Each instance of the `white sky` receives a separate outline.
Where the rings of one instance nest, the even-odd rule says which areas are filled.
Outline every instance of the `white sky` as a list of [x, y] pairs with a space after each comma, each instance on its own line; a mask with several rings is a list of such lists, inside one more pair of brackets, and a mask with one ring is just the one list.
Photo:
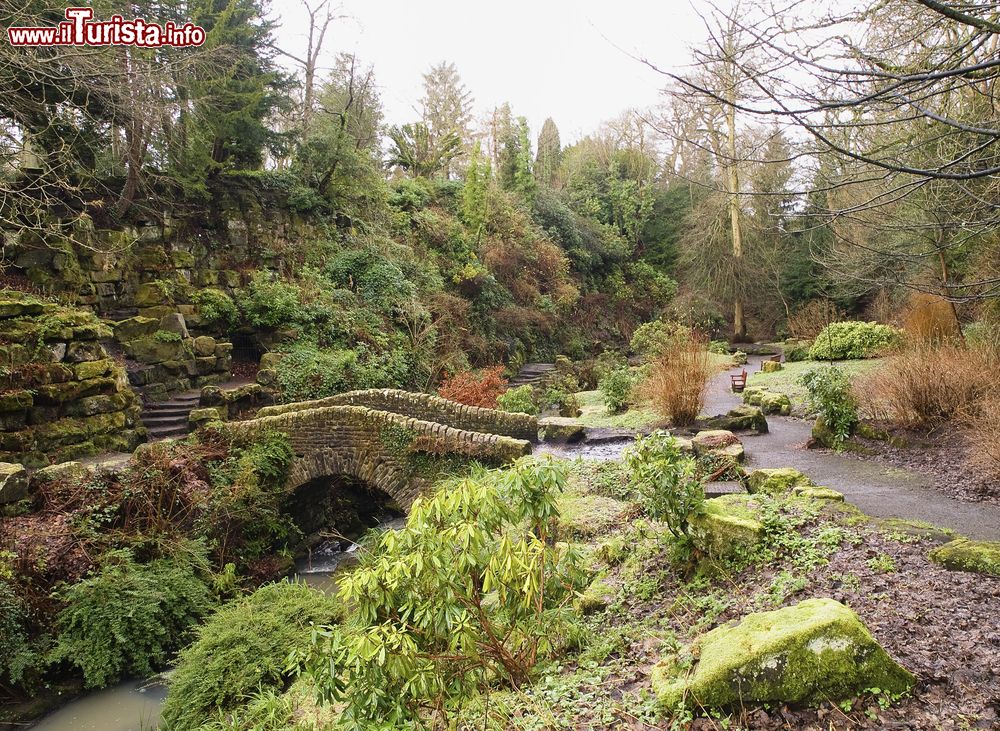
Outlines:
[[[679, 68], [689, 60], [688, 48], [705, 36], [700, 18], [687, 0], [501, 0], [487, 3], [475, 0], [342, 0], [340, 13], [350, 17], [335, 22], [328, 33], [324, 56], [330, 60], [337, 52], [354, 52], [364, 63], [373, 65], [382, 94], [387, 122], [393, 125], [417, 120], [416, 106], [422, 94], [422, 73], [438, 61], [454, 62], [464, 82], [474, 95], [477, 117], [508, 100], [515, 114], [527, 116], [534, 137], [548, 115], [554, 118], [564, 144], [578, 139], [627, 108], [644, 108], [656, 103], [664, 79], [628, 54], [646, 58], [661, 67]], [[278, 44], [293, 53], [304, 50], [307, 17], [298, 0], [272, 0], [271, 16], [279, 21]], [[703, 0], [692, 0], [704, 8]]]

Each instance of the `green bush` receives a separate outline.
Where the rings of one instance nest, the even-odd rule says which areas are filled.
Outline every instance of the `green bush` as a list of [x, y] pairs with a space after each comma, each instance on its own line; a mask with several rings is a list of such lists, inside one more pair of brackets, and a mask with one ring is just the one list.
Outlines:
[[709, 352], [722, 355], [728, 355], [730, 351], [728, 342], [719, 340], [712, 340], [708, 347]]
[[683, 454], [675, 438], [665, 431], [658, 431], [639, 439], [625, 451], [625, 464], [630, 473], [630, 481], [638, 493], [640, 504], [649, 516], [666, 524], [671, 533], [680, 538], [687, 535], [689, 518], [699, 510], [705, 498], [702, 481], [697, 475], [697, 463], [693, 458]]
[[239, 311], [231, 297], [221, 290], [209, 288], [195, 291], [192, 296], [192, 302], [197, 307], [202, 327], [225, 334], [230, 332], [239, 324]]
[[0, 687], [7, 686], [23, 687], [32, 686], [40, 673], [45, 658], [30, 641], [27, 630], [28, 612], [23, 602], [8, 582], [0, 579]]
[[508, 389], [497, 398], [497, 403], [500, 410], [513, 413], [521, 413], [533, 415], [538, 413], [538, 408], [534, 401], [533, 388], [529, 385], [523, 385], [518, 387]]
[[272, 329], [297, 323], [301, 312], [300, 291], [295, 283], [279, 279], [271, 272], [262, 270], [253, 273], [248, 287], [238, 295], [238, 303], [248, 323], [255, 327]]
[[146, 564], [136, 563], [130, 550], [117, 550], [104, 555], [98, 573], [61, 591], [60, 596], [67, 604], [57, 617], [58, 638], [50, 656], [52, 662], [66, 661], [81, 668], [87, 687], [103, 687], [129, 676], [148, 676], [167, 661], [171, 652], [183, 644], [189, 630], [214, 604], [207, 581], [208, 565], [203, 552], [198, 556], [161, 558]]
[[816, 360], [830, 360], [861, 359], [875, 357], [887, 350], [901, 343], [901, 333], [897, 329], [874, 322], [835, 322], [825, 327], [815, 339], [809, 351], [809, 357]]
[[290, 680], [286, 661], [290, 652], [305, 651], [310, 644], [311, 625], [330, 625], [340, 620], [342, 611], [339, 601], [301, 583], [281, 582], [263, 586], [252, 594], [226, 604], [198, 629], [195, 641], [180, 653], [175, 670], [169, 680], [169, 692], [162, 711], [163, 724], [173, 731], [186, 731], [196, 729], [217, 715], [230, 711], [261, 689], [283, 690]]
[[320, 348], [310, 343], [301, 343], [289, 349], [275, 367], [283, 399], [289, 401], [317, 399], [355, 389], [402, 387], [408, 385], [413, 374], [411, 360], [402, 350], [392, 350], [377, 356], [362, 346], [352, 349]]
[[602, 394], [605, 406], [609, 414], [616, 414], [625, 411], [631, 402], [635, 379], [628, 366], [621, 366], [609, 372], [600, 380], [598, 387]]
[[850, 382], [847, 375], [842, 371], [832, 366], [807, 371], [800, 379], [800, 383], [806, 388], [809, 407], [817, 413], [833, 436], [833, 446], [839, 448], [850, 436], [858, 420], [857, 405], [851, 393]]
[[555, 461], [524, 458], [505, 471], [476, 472], [472, 477], [444, 484], [432, 497], [416, 499], [403, 530], [382, 532], [362, 553], [359, 566], [340, 582], [341, 599], [352, 608], [347, 623], [316, 635], [316, 645], [304, 660], [309, 678], [327, 699], [343, 704], [342, 723], [345, 728], [383, 729], [420, 727], [429, 707], [447, 712], [491, 686], [521, 686], [529, 680], [534, 664], [561, 650], [577, 623], [571, 604], [583, 578], [579, 555], [571, 546], [549, 540], [548, 527], [558, 516], [556, 497], [566, 482], [565, 470]]
[[810, 355], [810, 350], [811, 344], [807, 343], [793, 343], [784, 347], [783, 351], [784, 357], [787, 362], [799, 362], [809, 359]]

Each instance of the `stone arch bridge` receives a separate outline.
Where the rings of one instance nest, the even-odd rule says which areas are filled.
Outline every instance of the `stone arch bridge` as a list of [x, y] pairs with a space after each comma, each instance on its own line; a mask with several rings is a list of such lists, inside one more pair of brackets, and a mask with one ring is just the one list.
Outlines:
[[538, 422], [537, 417], [462, 405], [433, 395], [394, 390], [370, 390], [350, 392], [319, 400], [266, 407], [252, 420], [224, 423], [222, 432], [245, 438], [268, 431], [287, 433], [296, 456], [290, 469], [287, 484], [289, 492], [317, 478], [343, 476], [358, 480], [384, 492], [404, 510], [455, 460], [476, 460], [489, 464], [503, 464], [531, 452], [531, 443], [537, 440]]

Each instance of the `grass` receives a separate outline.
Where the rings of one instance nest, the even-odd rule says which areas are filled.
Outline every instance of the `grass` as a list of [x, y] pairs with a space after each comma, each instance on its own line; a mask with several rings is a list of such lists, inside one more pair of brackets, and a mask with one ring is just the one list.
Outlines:
[[782, 393], [788, 395], [793, 404], [793, 409], [797, 406], [801, 410], [806, 400], [806, 389], [798, 382], [802, 375], [811, 370], [831, 365], [846, 372], [849, 378], [853, 379], [871, 371], [880, 363], [880, 359], [838, 361], [833, 363], [809, 360], [794, 362], [785, 362], [781, 371], [770, 373], [752, 373], [748, 379], [748, 385], [761, 387], [773, 392]]
[[621, 414], [608, 414], [599, 390], [581, 392], [576, 394], [582, 414], [577, 420], [588, 427], [638, 429], [662, 423], [662, 418], [647, 404], [636, 405]]

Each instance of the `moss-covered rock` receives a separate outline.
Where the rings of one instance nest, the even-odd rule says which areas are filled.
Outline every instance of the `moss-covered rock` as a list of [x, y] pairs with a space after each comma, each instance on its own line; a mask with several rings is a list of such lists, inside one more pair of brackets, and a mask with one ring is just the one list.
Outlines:
[[770, 495], [779, 495], [791, 492], [792, 488], [799, 486], [810, 486], [814, 483], [801, 472], [793, 468], [763, 468], [752, 471], [748, 476], [747, 487], [750, 493], [762, 493]]
[[931, 560], [951, 570], [964, 571], [1000, 577], [1000, 542], [974, 541], [963, 538], [952, 541], [932, 550], [930, 554]]
[[761, 368], [762, 372], [767, 373], [772, 373], [781, 371], [784, 368], [780, 362], [768, 360], [763, 362]]
[[115, 364], [113, 360], [108, 357], [103, 359], [77, 363], [73, 368], [74, 375], [77, 380], [87, 380], [101, 377], [109, 374], [113, 371]]
[[113, 326], [115, 339], [120, 343], [124, 343], [144, 337], [153, 335], [159, 328], [159, 319], [148, 317], [137, 316], [116, 322]]
[[768, 427], [764, 414], [760, 408], [749, 404], [745, 404], [734, 408], [726, 414], [705, 419], [702, 423], [706, 429], [715, 430], [722, 430], [734, 432], [741, 431], [747, 431], [759, 434], [767, 433]]
[[219, 408], [215, 407], [206, 407], [192, 410], [189, 414], [188, 420], [192, 425], [199, 426], [211, 422], [224, 420], [223, 414]]
[[695, 455], [715, 462], [724, 461], [742, 463], [745, 457], [745, 451], [741, 441], [729, 430], [705, 430], [697, 433], [691, 440], [693, 450]]
[[26, 390], [15, 390], [0, 395], [0, 413], [7, 413], [28, 410], [33, 404], [33, 397], [31, 392]]
[[563, 539], [586, 538], [604, 534], [621, 525], [629, 519], [631, 508], [630, 504], [602, 495], [587, 495], [563, 494], [558, 501], [560, 513], [557, 527], [558, 535]]
[[78, 462], [64, 462], [64, 463], [52, 465], [38, 470], [31, 475], [31, 485], [34, 486], [62, 480], [76, 481], [84, 479], [91, 473], [86, 466]]
[[618, 593], [616, 588], [600, 578], [591, 583], [576, 601], [576, 608], [584, 615], [594, 614], [603, 611], [615, 601]]
[[0, 505], [5, 505], [17, 502], [29, 496], [29, 474], [23, 465], [4, 462], [0, 462]]
[[[817, 598], [775, 611], [748, 615], [737, 625], [716, 628], [697, 639], [686, 656], [667, 657], [654, 668], [651, 680], [653, 689], [662, 705], [671, 708], [682, 702], [707, 708], [726, 708], [755, 703], [806, 703], [847, 699], [874, 687], [888, 693], [903, 693], [911, 688], [915, 680], [911, 674], [895, 662], [875, 640], [853, 611], [833, 599]], [[694, 665], [688, 670], [683, 669], [685, 659], [691, 659]]]
[[566, 443], [573, 443], [581, 441], [585, 435], [585, 428], [583, 424], [574, 419], [565, 417], [546, 417], [539, 420], [539, 424], [543, 441]]
[[216, 348], [217, 344], [215, 338], [208, 336], [199, 336], [194, 339], [193, 344], [193, 348], [196, 355], [201, 357], [214, 356], [216, 355]]
[[761, 410], [766, 414], [788, 416], [791, 412], [791, 402], [789, 396], [782, 393], [766, 392], [761, 396], [760, 405]]
[[751, 550], [763, 541], [765, 536], [765, 528], [758, 515], [758, 505], [752, 496], [741, 494], [729, 494], [705, 501], [700, 512], [689, 518], [689, 531], [693, 542], [702, 551], [715, 559], [743, 554]]
[[792, 496], [798, 498], [813, 500], [825, 500], [833, 502], [844, 502], [845, 498], [843, 494], [837, 491], [827, 487], [807, 485], [792, 488]]
[[173, 340], [154, 335], [132, 341], [127, 344], [127, 353], [134, 359], [146, 364], [156, 364], [171, 361], [177, 361], [185, 359], [185, 350], [184, 343], [180, 338]]

